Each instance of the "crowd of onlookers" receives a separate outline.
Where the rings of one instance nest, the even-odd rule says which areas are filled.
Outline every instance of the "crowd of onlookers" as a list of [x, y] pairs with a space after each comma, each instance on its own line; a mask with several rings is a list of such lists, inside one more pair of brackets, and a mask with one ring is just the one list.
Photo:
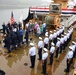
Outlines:
[[[8, 24], [5, 24], [4, 21], [2, 25], [3, 29], [4, 39], [3, 41], [5, 44], [4, 48], [5, 47], [6, 47], [8, 51], [9, 52], [10, 52], [14, 49], [15, 49], [20, 46], [25, 42], [27, 45], [30, 38], [29, 37], [30, 32], [31, 33], [35, 33], [34, 34], [39, 37], [42, 33], [44, 35], [46, 31], [46, 23], [44, 23], [40, 26], [37, 22], [34, 23], [30, 22], [26, 23], [25, 29], [21, 27], [23, 26], [22, 25], [19, 21], [19, 23], [13, 22], [15, 23], [11, 24], [8, 22]], [[25, 41], [22, 40], [25, 39]]]

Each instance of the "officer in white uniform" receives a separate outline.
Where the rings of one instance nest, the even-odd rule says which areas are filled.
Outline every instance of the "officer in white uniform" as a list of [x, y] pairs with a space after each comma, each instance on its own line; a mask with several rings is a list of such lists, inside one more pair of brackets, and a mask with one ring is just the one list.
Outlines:
[[30, 68], [34, 68], [35, 64], [36, 52], [36, 48], [33, 43], [30, 43], [30, 47], [32, 48], [29, 49], [29, 53], [31, 64]]
[[48, 50], [45, 48], [43, 48], [43, 52], [44, 50], [42, 57], [42, 72], [44, 75], [48, 75], [46, 73], [46, 68], [48, 55]]
[[37, 60], [42, 60], [42, 49], [44, 44], [41, 37], [39, 37], [38, 47], [38, 51], [39, 59]]
[[56, 56], [55, 56], [57, 59], [58, 55], [60, 49], [60, 47], [61, 41], [60, 43], [60, 38], [57, 38], [56, 49]]
[[44, 40], [44, 48], [48, 48], [49, 39], [47, 34], [46, 33]]
[[73, 53], [72, 48], [73, 47], [69, 46], [69, 51], [67, 55], [67, 66], [65, 70], [63, 71], [65, 72], [69, 72], [70, 71], [70, 67], [73, 56]]
[[76, 55], [76, 42], [72, 41], [73, 45], [74, 43], [75, 48], [72, 49], [75, 49], [74, 53], [74, 57], [73, 55], [74, 59]]
[[52, 65], [53, 64], [53, 60], [55, 48], [55, 46], [53, 42], [51, 43], [50, 54], [50, 61], [49, 65]]
[[49, 40], [49, 51], [51, 47], [51, 43], [53, 40], [53, 34], [52, 33], [54, 32], [50, 31]]
[[61, 41], [60, 48], [60, 53], [62, 53], [63, 48], [64, 44], [63, 46], [64, 42], [64, 37], [63, 39], [64, 35], [61, 35], [60, 43]]
[[54, 34], [53, 35], [54, 38], [53, 41], [55, 45], [57, 41], [57, 35], [56, 30], [54, 30]]
[[74, 41], [72, 41], [72, 45], [71, 45], [73, 53], [73, 57], [71, 61], [71, 64], [73, 64], [73, 60], [75, 56], [75, 45]]
[[72, 41], [72, 47], [73, 55], [73, 59], [75, 56], [75, 50], [76, 46], [74, 41]]
[[64, 50], [67, 45], [67, 38], [66, 34], [68, 33], [64, 33]]

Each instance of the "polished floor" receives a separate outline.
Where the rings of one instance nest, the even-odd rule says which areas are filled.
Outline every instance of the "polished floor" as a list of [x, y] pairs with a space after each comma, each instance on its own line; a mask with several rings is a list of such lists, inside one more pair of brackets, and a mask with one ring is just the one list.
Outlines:
[[[36, 68], [32, 69], [28, 66], [30, 66], [30, 59], [28, 54], [29, 48], [29, 44], [28, 46], [24, 44], [22, 47], [18, 48], [16, 49], [18, 50], [14, 50], [9, 54], [8, 54], [6, 49], [4, 48], [3, 47], [3, 43], [1, 43], [0, 46], [0, 69], [5, 71], [6, 73], [6, 75], [44, 75], [40, 73], [42, 72], [42, 66], [41, 61], [37, 60], [38, 56], [38, 53], [36, 56], [36, 60], [35, 67]], [[65, 73], [64, 70], [66, 67], [66, 56], [68, 49], [68, 47], [67, 47], [63, 53], [59, 55], [59, 58], [58, 59], [54, 58], [54, 62], [52, 66], [48, 65], [47, 66], [47, 74], [50, 75], [73, 75], [73, 73], [74, 69], [72, 69], [72, 65], [69, 73]], [[33, 35], [30, 35], [30, 38], [32, 38], [32, 40], [34, 43], [37, 48], [38, 39], [39, 38]], [[69, 46], [70, 45], [72, 40], [76, 41], [76, 30], [74, 30], [72, 39], [69, 44], [68, 46]], [[73, 64], [75, 68], [76, 66], [76, 59], [74, 59], [74, 64]], [[49, 56], [48, 58], [48, 64], [49, 62]], [[2, 38], [1, 36], [0, 38], [1, 41], [2, 39]], [[0, 37], [1, 35], [2, 37], [2, 35], [1, 33]]]

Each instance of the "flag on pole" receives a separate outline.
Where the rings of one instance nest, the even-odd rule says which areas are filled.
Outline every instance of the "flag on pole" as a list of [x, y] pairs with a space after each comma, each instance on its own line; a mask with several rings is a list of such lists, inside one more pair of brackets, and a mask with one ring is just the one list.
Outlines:
[[19, 20], [22, 25], [22, 30], [23, 28], [23, 13], [22, 13]]
[[10, 25], [14, 24], [14, 22], [13, 11], [11, 13]]

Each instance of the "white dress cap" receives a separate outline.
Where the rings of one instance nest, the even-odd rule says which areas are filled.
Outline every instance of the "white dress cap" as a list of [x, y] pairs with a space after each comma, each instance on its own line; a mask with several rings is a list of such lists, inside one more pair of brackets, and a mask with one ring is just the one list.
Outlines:
[[54, 46], [54, 43], [53, 42], [50, 44]]
[[46, 37], [48, 37], [48, 34], [45, 34]]
[[64, 33], [65, 35], [67, 34], [65, 33]]
[[49, 32], [52, 33], [52, 31]]
[[41, 39], [43, 38], [39, 37], [40, 40], [43, 40]]
[[47, 52], [49, 51], [45, 48], [42, 49]]
[[68, 46], [70, 47], [68, 48], [72, 50], [72, 46]]
[[74, 44], [76, 44], [73, 40], [72, 42]]
[[34, 43], [30, 43], [30, 46], [34, 46]]
[[57, 40], [60, 40], [60, 38], [57, 38]]
[[56, 30], [53, 31], [56, 32]]
[[64, 36], [62, 33], [61, 36]]

